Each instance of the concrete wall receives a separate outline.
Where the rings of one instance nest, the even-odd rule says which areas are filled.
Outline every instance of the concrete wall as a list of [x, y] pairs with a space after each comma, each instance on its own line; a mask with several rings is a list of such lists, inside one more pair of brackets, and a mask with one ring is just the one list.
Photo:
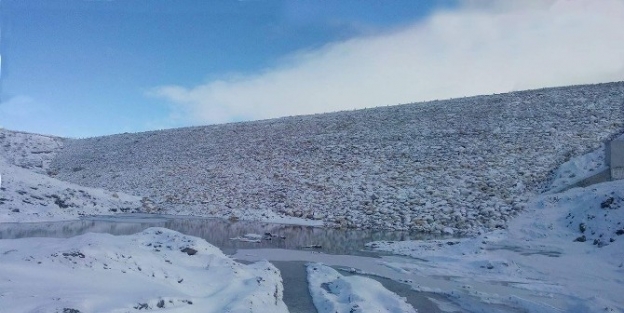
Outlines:
[[611, 179], [614, 180], [624, 179], [624, 140], [615, 140], [610, 143], [610, 146], [607, 150], [608, 158], [607, 158], [610, 165], [611, 173]]

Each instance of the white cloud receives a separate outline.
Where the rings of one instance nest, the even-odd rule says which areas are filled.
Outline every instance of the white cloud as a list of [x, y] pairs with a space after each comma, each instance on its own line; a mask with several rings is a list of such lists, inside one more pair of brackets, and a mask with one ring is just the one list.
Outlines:
[[189, 88], [180, 86], [166, 86], [155, 88], [149, 94], [170, 100], [192, 123], [219, 123], [239, 119], [259, 119], [291, 115], [315, 113], [437, 99], [503, 92], [542, 87], [624, 80], [624, 0], [501, 1], [467, 0], [461, 8], [451, 11], [437, 12], [429, 18], [409, 27], [381, 35], [353, 39], [328, 45], [322, 49], [297, 53], [285, 59], [282, 65], [254, 75], [235, 76]]

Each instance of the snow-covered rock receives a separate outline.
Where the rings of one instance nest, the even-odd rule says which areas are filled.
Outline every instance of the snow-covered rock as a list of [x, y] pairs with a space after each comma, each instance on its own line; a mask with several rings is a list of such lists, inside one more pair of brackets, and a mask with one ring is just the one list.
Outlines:
[[143, 310], [174, 312], [289, 312], [282, 299], [283, 287], [279, 271], [268, 262], [262, 261], [247, 265], [236, 262], [202, 239], [188, 236], [163, 228], [150, 228], [141, 233], [128, 236], [114, 236], [106, 234], [88, 234], [67, 239], [47, 238], [33, 238], [0, 240], [0, 302], [2, 312], [40, 312], [44, 313], [71, 312], [133, 312]]
[[60, 137], [43, 135], [29, 133], [16, 131], [9, 131], [0, 127], [0, 156], [4, 158], [9, 164], [15, 165], [42, 174], [46, 174], [50, 163], [58, 151], [63, 145], [65, 139]]
[[358, 312], [385, 312], [402, 313], [417, 312], [414, 308], [407, 303], [405, 299], [388, 290], [380, 283], [373, 279], [362, 276], [344, 276], [332, 268], [321, 263], [311, 263], [306, 266], [309, 289], [315, 306], [319, 313], [349, 312], [355, 313]]
[[249, 212], [271, 210], [277, 215], [308, 219], [320, 219], [328, 226], [410, 230], [438, 233], [452, 231], [457, 234], [475, 233], [480, 229], [502, 227], [523, 208], [528, 198], [545, 188], [557, 167], [571, 158], [599, 148], [603, 141], [622, 131], [624, 126], [624, 82], [606, 84], [545, 89], [324, 114], [284, 118], [261, 121], [116, 135], [67, 141], [52, 162], [51, 172], [55, 177], [82, 185], [146, 196], [173, 213], [186, 212], [202, 215], [246, 219]]

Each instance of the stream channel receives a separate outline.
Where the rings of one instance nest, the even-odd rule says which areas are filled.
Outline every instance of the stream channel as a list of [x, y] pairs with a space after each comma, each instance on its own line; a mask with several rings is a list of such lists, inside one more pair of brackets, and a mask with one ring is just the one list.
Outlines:
[[[332, 229], [308, 226], [279, 224], [245, 221], [232, 222], [228, 220], [205, 218], [141, 214], [129, 214], [125, 215], [87, 217], [73, 221], [26, 223], [0, 223], [0, 239], [8, 239], [30, 237], [49, 237], [66, 238], [91, 232], [118, 235], [127, 235], [140, 232], [150, 227], [164, 227], [184, 234], [203, 238], [240, 262], [251, 262], [261, 259], [267, 259], [280, 269], [284, 285], [284, 301], [291, 312], [316, 312], [307, 285], [305, 266], [306, 262], [321, 262], [340, 270], [343, 275], [353, 275], [353, 271], [347, 269], [358, 269], [365, 273], [375, 273], [367, 276], [380, 282], [388, 289], [407, 299], [410, 304], [420, 312], [441, 312], [436, 303], [447, 302], [439, 294], [414, 291], [409, 285], [397, 282], [396, 272], [382, 265], [379, 258], [402, 258], [396, 256], [382, 255], [366, 249], [364, 243], [380, 240], [403, 240], [426, 239], [420, 234], [411, 234], [407, 232], [390, 232], [363, 230]], [[258, 242], [248, 242], [232, 239], [237, 237], [242, 238], [250, 233], [262, 236]], [[270, 241], [265, 234], [272, 234]]]

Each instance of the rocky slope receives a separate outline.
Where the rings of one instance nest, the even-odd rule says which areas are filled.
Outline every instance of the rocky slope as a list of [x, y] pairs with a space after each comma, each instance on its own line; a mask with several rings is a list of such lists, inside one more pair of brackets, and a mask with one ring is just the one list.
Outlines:
[[506, 227], [506, 222], [522, 208], [528, 197], [547, 185], [554, 169], [572, 157], [600, 147], [603, 141], [622, 132], [624, 125], [624, 82], [606, 84], [546, 89], [317, 115], [292, 117], [261, 121], [116, 135], [67, 141], [52, 162], [50, 172], [54, 177], [82, 185], [126, 192], [152, 198], [166, 211], [237, 218], [249, 211], [270, 210], [277, 214], [323, 220], [329, 226], [414, 230], [418, 231], [468, 233], [483, 228]]
[[54, 156], [63, 144], [64, 138], [12, 131], [0, 129], [0, 223], [7, 222], [22, 222], [76, 219], [80, 216], [96, 214], [110, 214], [115, 212], [148, 211], [150, 207], [148, 201], [141, 202], [141, 198], [121, 193], [110, 192], [100, 189], [85, 187], [55, 179], [47, 176], [49, 165]]
[[0, 157], [4, 158], [9, 163], [22, 168], [27, 169], [40, 174], [46, 174], [50, 163], [58, 151], [63, 145], [65, 139], [60, 137], [35, 134], [23, 132], [5, 130], [0, 128]]

